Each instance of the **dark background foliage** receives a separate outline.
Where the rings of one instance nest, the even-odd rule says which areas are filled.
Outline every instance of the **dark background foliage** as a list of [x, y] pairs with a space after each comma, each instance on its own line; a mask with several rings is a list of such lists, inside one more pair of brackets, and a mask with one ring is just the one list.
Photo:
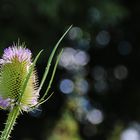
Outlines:
[[[63, 47], [64, 49], [64, 53], [57, 71], [51, 91], [56, 92], [51, 99], [39, 108], [39, 111], [33, 112], [20, 116], [13, 132], [11, 139], [16, 140], [90, 140], [136, 140], [140, 139], [139, 132], [140, 134], [140, 113], [139, 109], [140, 103], [140, 91], [139, 86], [140, 82], [139, 77], [139, 57], [140, 53], [139, 44], [140, 21], [139, 18], [140, 14], [139, 1], [121, 0], [63, 0], [13, 0], [0, 0], [0, 52], [2, 56], [3, 49], [11, 45], [19, 39], [21, 42], [25, 42], [28, 48], [30, 48], [33, 53], [33, 58], [42, 49], [44, 49], [43, 54], [39, 60], [37, 66], [38, 76], [40, 81], [44, 71], [49, 55], [57, 41], [69, 26], [73, 23], [73, 27], [69, 33], [62, 42], [58, 51]], [[3, 129], [7, 112], [1, 110], [0, 115], [0, 128]], [[42, 95], [46, 87], [43, 87], [41, 95]], [[48, 85], [49, 77], [45, 84]]]

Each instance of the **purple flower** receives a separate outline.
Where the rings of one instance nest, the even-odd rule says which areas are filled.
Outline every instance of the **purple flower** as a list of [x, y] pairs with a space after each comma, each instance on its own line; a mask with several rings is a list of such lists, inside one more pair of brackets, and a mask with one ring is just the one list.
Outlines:
[[[14, 45], [11, 47], [9, 47], [4, 50], [4, 55], [3, 53], [2, 59], [0, 59], [0, 103], [1, 108], [7, 109], [8, 108], [13, 108], [13, 105], [16, 104], [17, 100], [19, 99], [24, 81], [27, 75], [32, 64], [32, 63], [31, 59], [32, 55], [31, 51], [23, 46], [24, 45], [18, 46]], [[29, 79], [23, 95], [21, 100], [20, 105], [21, 110], [27, 111], [31, 108], [30, 107], [35, 105], [38, 103], [38, 99], [39, 95], [37, 91], [38, 91], [37, 82], [37, 78], [35, 70], [34, 69]]]
[[4, 53], [1, 60], [0, 61], [1, 64], [6, 63], [11, 63], [12, 61], [12, 60], [16, 59], [20, 62], [26, 61], [26, 62], [30, 64], [31, 62], [31, 57], [32, 55], [30, 50], [26, 48], [21, 47], [21, 46], [18, 47], [14, 45], [11, 47], [9, 47], [4, 50]]

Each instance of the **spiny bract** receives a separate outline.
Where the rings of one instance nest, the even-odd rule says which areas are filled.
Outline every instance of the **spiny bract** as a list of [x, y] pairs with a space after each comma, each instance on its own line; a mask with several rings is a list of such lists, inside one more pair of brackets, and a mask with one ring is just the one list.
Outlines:
[[[3, 55], [1, 60], [0, 58], [0, 107], [3, 109], [12, 109], [14, 105], [16, 105], [17, 102], [20, 96], [22, 87], [25, 79], [27, 75], [32, 64], [31, 60], [32, 56], [32, 54], [30, 50], [24, 47], [26, 46], [22, 45], [15, 45], [14, 43], [14, 45], [5, 49]], [[27, 111], [29, 110], [31, 106], [33, 106], [37, 104], [38, 97], [37, 79], [35, 70], [34, 69], [29, 79], [24, 93], [21, 99], [19, 106], [21, 109], [22, 110]]]

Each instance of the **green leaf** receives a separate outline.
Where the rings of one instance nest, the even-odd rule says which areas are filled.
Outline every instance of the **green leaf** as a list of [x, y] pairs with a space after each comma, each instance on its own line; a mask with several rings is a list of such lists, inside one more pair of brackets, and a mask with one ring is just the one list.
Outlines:
[[57, 49], [62, 40], [72, 27], [72, 25], [71, 25], [62, 36], [56, 44], [49, 58], [45, 71], [42, 79], [39, 87], [39, 91], [40, 91], [46, 79], [49, 72], [52, 60]]
[[54, 77], [54, 76], [56, 72], [57, 67], [62, 54], [63, 50], [64, 49], [62, 49], [58, 56], [53, 70], [51, 78], [49, 82], [49, 84], [44, 95], [43, 96], [40, 100], [39, 102], [41, 102], [43, 99], [44, 101], [44, 99], [47, 95], [49, 90], [51, 87]]

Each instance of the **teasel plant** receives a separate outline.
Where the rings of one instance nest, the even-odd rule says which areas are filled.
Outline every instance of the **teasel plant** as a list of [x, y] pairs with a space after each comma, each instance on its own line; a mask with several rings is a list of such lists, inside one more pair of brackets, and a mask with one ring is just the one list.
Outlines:
[[53, 68], [51, 77], [48, 83], [47, 89], [46, 90], [42, 97], [39, 97], [40, 92], [48, 75], [50, 71], [51, 64], [54, 57], [57, 49], [60, 43], [65, 36], [72, 27], [72, 25], [71, 25], [62, 36], [56, 44], [50, 56], [41, 81], [39, 85], [36, 73], [36, 68], [35, 70], [36, 63], [43, 50], [40, 51], [35, 58], [33, 62], [32, 61], [32, 54], [30, 50], [23, 44], [18, 43], [14, 44], [10, 47], [6, 48], [2, 57], [0, 60], [0, 108], [4, 110], [8, 110], [9, 112], [8, 116], [6, 121], [4, 130], [1, 133], [0, 140], [9, 140], [11, 133], [14, 128], [14, 126], [18, 117], [24, 113], [22, 112], [28, 112], [33, 111], [33, 110], [38, 108], [41, 104], [45, 103], [52, 95], [53, 93], [48, 96], [48, 92], [51, 87], [58, 63], [60, 59], [63, 49], [60, 52], [57, 58]]

